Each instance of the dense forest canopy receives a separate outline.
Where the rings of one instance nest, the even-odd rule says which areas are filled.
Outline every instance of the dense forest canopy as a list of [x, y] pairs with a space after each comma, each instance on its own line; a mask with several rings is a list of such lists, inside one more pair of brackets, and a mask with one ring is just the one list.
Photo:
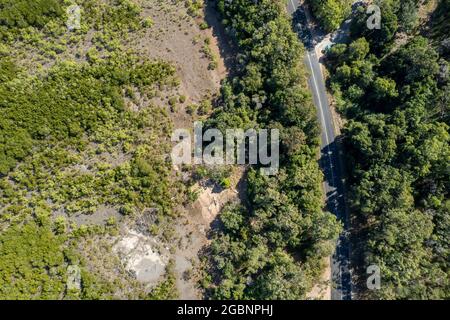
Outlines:
[[[364, 26], [367, 18], [364, 7], [359, 8], [351, 29], [351, 43], [334, 45], [327, 54], [327, 63], [331, 76], [330, 84], [339, 110], [348, 120], [343, 132], [350, 176], [351, 189], [349, 195], [352, 211], [360, 220], [365, 229], [363, 243], [365, 263], [378, 265], [381, 269], [382, 283], [381, 290], [368, 292], [371, 298], [395, 299], [439, 299], [448, 298], [450, 293], [449, 245], [450, 217], [449, 184], [450, 143], [449, 126], [449, 100], [450, 90], [449, 61], [445, 42], [449, 39], [448, 32], [434, 21], [448, 21], [448, 12], [441, 8], [449, 1], [442, 1], [430, 22], [431, 31], [424, 31], [422, 35], [417, 35], [417, 4], [406, 1], [383, 1], [381, 5], [383, 14], [383, 27], [379, 30], [369, 30]], [[396, 36], [405, 31], [409, 36], [405, 44], [398, 45]]]
[[351, 11], [351, 6], [353, 1], [349, 0], [308, 0], [307, 2], [311, 7], [312, 12], [314, 16], [320, 23], [323, 28], [327, 31], [333, 31], [337, 29], [346, 18], [347, 18]]
[[215, 233], [211, 248], [213, 268], [219, 279], [208, 287], [211, 297], [222, 299], [303, 299], [323, 273], [324, 259], [332, 253], [333, 243], [342, 227], [333, 215], [322, 210], [323, 205], [321, 187], [323, 177], [319, 169], [317, 158], [319, 143], [319, 131], [311, 98], [306, 85], [306, 73], [302, 64], [304, 51], [291, 27], [285, 12], [284, 1], [262, 0], [257, 3], [241, 0], [232, 2], [219, 1], [218, 6], [223, 16], [223, 24], [239, 46], [241, 64], [237, 75], [223, 85], [221, 106], [211, 120], [211, 125], [230, 127], [268, 127], [277, 128], [281, 130], [282, 166], [278, 175], [269, 177], [262, 175], [253, 167], [248, 173], [248, 202], [241, 205], [231, 204], [225, 208], [220, 217], [224, 229]]

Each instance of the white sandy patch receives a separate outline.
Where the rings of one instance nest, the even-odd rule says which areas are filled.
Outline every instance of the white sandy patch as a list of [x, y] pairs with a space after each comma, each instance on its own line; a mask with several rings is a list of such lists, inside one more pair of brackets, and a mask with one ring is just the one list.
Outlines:
[[156, 284], [160, 278], [164, 275], [167, 262], [165, 258], [156, 251], [152, 249], [152, 239], [142, 234], [132, 230], [130, 230], [125, 237], [120, 240], [114, 247], [114, 251], [120, 255], [127, 270], [134, 273], [138, 281], [150, 284]]

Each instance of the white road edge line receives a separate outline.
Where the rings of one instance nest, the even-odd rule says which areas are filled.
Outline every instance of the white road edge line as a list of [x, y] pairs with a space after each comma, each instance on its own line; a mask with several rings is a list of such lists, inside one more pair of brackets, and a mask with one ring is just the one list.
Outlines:
[[[307, 56], [311, 71], [312, 78], [313, 78], [314, 85], [314, 89], [316, 93], [319, 105], [320, 113], [322, 121], [322, 125], [321, 126], [323, 129], [325, 133], [326, 145], [328, 156], [330, 156], [329, 139], [328, 132], [324, 115], [323, 110], [323, 106], [322, 102], [321, 97], [318, 90], [318, 84], [315, 75], [309, 52], [307, 52]], [[329, 157], [329, 161], [330, 171], [333, 184], [335, 181], [333, 170], [333, 167], [331, 159]], [[342, 270], [341, 266], [339, 266], [339, 276], [341, 284], [343, 288]], [[290, 0], [290, 4], [292, 5], [293, 11], [294, 13], [296, 9], [294, 2], [293, 1], [293, 0]], [[342, 290], [338, 290], [340, 291], [341, 300], [342, 300], [343, 294], [342, 295]]]
[[313, 68], [309, 52], [307, 53], [308, 61], [310, 66], [311, 72], [313, 79], [314, 83], [314, 87], [318, 100], [320, 112], [322, 120], [322, 125], [324, 128], [325, 135], [327, 146], [330, 144], [329, 141], [328, 133], [326, 129], [326, 123], [323, 111], [323, 107], [321, 99], [321, 97], [317, 88], [318, 88], [318, 84], [316, 80], [316, 78], [314, 74], [314, 68]]
[[[316, 78], [314, 74], [314, 68], [313, 68], [309, 52], [307, 52], [308, 64], [309, 62], [312, 78], [313, 76], [314, 87], [318, 100], [320, 112], [322, 120], [322, 128], [324, 128], [328, 154], [330, 152], [329, 147], [329, 139], [327, 131], [326, 123], [322, 107], [322, 103], [320, 95], [318, 91], [318, 84]], [[339, 276], [341, 284], [342, 288], [343, 286], [342, 272], [342, 268], [340, 265], [339, 267]], [[334, 182], [334, 178], [333, 169], [330, 157], [329, 159], [330, 165], [330, 171], [332, 178], [333, 184]], [[342, 295], [342, 290], [340, 290], [341, 301], [342, 300], [343, 294]]]
[[296, 8], [294, 3], [293, 0], [290, 0], [291, 6], [292, 4], [293, 12], [297, 11], [296, 10]]

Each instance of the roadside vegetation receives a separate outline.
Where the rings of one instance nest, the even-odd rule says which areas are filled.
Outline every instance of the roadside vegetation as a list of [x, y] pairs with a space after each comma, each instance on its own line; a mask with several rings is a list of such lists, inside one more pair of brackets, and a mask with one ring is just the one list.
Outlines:
[[208, 297], [218, 299], [303, 299], [322, 274], [325, 264], [324, 258], [332, 253], [334, 241], [342, 228], [333, 215], [323, 210], [323, 195], [321, 189], [323, 177], [318, 165], [319, 139], [319, 130], [311, 97], [307, 88], [305, 68], [302, 64], [304, 49], [292, 30], [284, 8], [285, 1], [262, 0], [257, 3], [241, 0], [232, 2], [221, 0], [217, 4], [223, 19], [223, 24], [240, 49], [237, 75], [223, 84], [219, 105], [209, 122], [210, 126], [220, 128], [278, 128], [281, 133], [281, 168], [277, 175], [269, 177], [261, 174], [257, 167], [250, 168], [247, 174], [247, 192], [248, 202], [240, 204], [230, 203], [219, 216], [223, 227], [216, 231], [209, 249], [211, 273], [202, 281]]
[[[449, 114], [449, 99], [450, 91], [448, 31], [443, 26], [449, 19], [448, 1], [441, 1], [428, 24], [428, 28], [422, 28], [418, 22], [418, 2], [401, 1], [383, 1], [381, 5], [382, 25], [381, 30], [368, 30], [365, 26], [366, 18], [365, 9], [361, 6], [351, 28], [351, 43], [334, 45], [327, 53], [327, 66], [331, 75], [330, 84], [339, 112], [348, 120], [343, 131], [350, 182], [349, 198], [352, 213], [358, 220], [361, 232], [364, 266], [377, 265], [381, 268], [381, 289], [362, 293], [363, 297], [387, 299], [448, 299], [450, 295], [449, 234], [450, 227], [449, 172], [450, 155]], [[400, 33], [408, 35], [406, 43], [398, 43]]]
[[311, 10], [315, 18], [318, 20], [325, 31], [330, 32], [336, 30], [346, 18], [347, 18], [351, 11], [351, 6], [353, 1], [349, 0], [310, 0], [306, 1], [311, 8]]

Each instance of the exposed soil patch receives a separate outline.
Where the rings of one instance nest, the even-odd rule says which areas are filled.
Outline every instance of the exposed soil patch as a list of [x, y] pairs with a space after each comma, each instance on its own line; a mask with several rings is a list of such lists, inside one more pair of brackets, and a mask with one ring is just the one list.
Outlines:
[[105, 225], [109, 219], [113, 218], [120, 222], [122, 215], [114, 208], [107, 206], [102, 205], [98, 208], [94, 214], [88, 215], [81, 213], [77, 214], [72, 217], [69, 217], [70, 220], [75, 222], [78, 225]]
[[210, 241], [208, 235], [217, 222], [217, 218], [224, 205], [230, 202], [241, 201], [240, 195], [244, 194], [245, 184], [244, 173], [245, 167], [237, 167], [231, 177], [231, 188], [224, 189], [210, 181], [206, 181], [200, 184], [196, 184], [193, 188], [200, 193], [196, 201], [185, 208], [183, 212], [183, 221], [176, 226], [177, 232], [181, 237], [179, 248], [175, 254], [177, 278], [177, 284], [180, 295], [180, 299], [201, 299], [201, 292], [197, 285], [199, 280], [197, 267], [198, 268], [200, 260], [199, 254], [204, 247], [209, 245]]
[[[212, 2], [206, 1], [202, 17], [190, 17], [185, 6], [168, 1], [141, 1], [143, 9], [143, 19], [151, 19], [153, 25], [131, 40], [132, 47], [136, 49], [144, 56], [169, 62], [175, 66], [180, 83], [179, 88], [166, 90], [152, 99], [151, 103], [167, 109], [175, 129], [193, 129], [193, 124], [200, 116], [186, 112], [188, 106], [201, 103], [205, 99], [212, 100], [219, 92], [222, 80], [226, 78], [233, 63], [233, 54], [232, 46], [225, 39], [224, 32]], [[225, 190], [207, 180], [194, 186], [198, 194], [198, 199], [186, 207], [181, 207], [176, 210], [182, 213], [175, 221], [174, 229], [178, 249], [171, 255], [175, 263], [176, 284], [179, 292], [179, 299], [202, 299], [201, 292], [197, 287], [196, 269], [199, 263], [199, 253], [203, 247], [209, 243], [208, 233], [222, 208], [228, 201], [237, 201], [239, 197], [240, 182], [245, 168], [237, 168], [231, 178], [231, 187]], [[209, 27], [205, 29], [200, 27], [206, 22]]]
[[326, 265], [322, 276], [320, 282], [316, 284], [313, 288], [306, 296], [307, 299], [316, 300], [331, 300], [331, 288], [330, 284], [331, 266], [330, 262], [331, 264], [330, 258], [325, 258], [324, 262]]
[[[144, 19], [150, 18], [153, 22], [152, 26], [144, 31], [144, 35], [138, 35], [131, 45], [143, 53], [142, 54], [152, 58], [159, 59], [170, 62], [176, 67], [178, 75], [181, 81], [178, 91], [188, 99], [182, 104], [197, 103], [209, 92], [216, 92], [220, 87], [220, 83], [227, 73], [224, 61], [221, 57], [217, 42], [211, 29], [201, 30], [197, 20], [188, 15], [187, 11], [183, 6], [169, 2], [161, 3], [161, 1], [154, 0], [142, 2]], [[217, 67], [213, 69], [209, 68], [210, 61], [202, 49], [206, 45], [205, 39], [217, 61]]]
[[128, 230], [124, 237], [117, 242], [113, 248], [116, 253], [118, 253], [124, 263], [126, 270], [134, 274], [137, 280], [150, 286], [157, 284], [160, 279], [165, 273], [165, 269], [168, 262], [168, 257], [167, 253], [161, 253], [156, 250], [157, 243], [152, 238], [133, 230]]

